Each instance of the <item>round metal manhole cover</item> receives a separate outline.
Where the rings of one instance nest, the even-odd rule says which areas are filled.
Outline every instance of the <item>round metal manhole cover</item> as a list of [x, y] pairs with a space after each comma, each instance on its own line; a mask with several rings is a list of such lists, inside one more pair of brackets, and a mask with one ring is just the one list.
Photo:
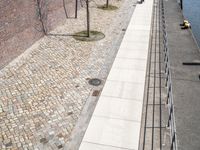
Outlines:
[[101, 80], [96, 78], [92, 78], [94, 79], [90, 79], [88, 82], [89, 84], [95, 86], [99, 86], [101, 84]]

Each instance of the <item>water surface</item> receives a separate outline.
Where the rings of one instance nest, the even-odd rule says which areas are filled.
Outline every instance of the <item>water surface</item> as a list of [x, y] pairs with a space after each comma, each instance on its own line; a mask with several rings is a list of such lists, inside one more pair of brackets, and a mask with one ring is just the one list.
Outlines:
[[195, 37], [197, 42], [200, 48], [200, 0], [183, 0], [183, 13], [185, 17], [185, 18], [189, 20], [192, 26], [192, 29], [194, 36]]

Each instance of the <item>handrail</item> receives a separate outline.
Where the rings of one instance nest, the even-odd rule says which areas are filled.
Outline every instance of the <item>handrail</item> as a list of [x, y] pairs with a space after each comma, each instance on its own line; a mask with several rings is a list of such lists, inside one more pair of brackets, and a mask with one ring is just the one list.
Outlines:
[[162, 29], [163, 37], [164, 55], [164, 62], [165, 68], [166, 82], [165, 86], [167, 87], [167, 97], [166, 104], [168, 107], [168, 115], [169, 113], [168, 119], [167, 126], [170, 130], [170, 149], [173, 150], [178, 150], [177, 145], [177, 141], [176, 126], [175, 122], [174, 107], [173, 97], [172, 80], [170, 66], [169, 52], [168, 45], [168, 38], [166, 30], [165, 17], [165, 13], [164, 4], [163, 0], [161, 0], [161, 17]]

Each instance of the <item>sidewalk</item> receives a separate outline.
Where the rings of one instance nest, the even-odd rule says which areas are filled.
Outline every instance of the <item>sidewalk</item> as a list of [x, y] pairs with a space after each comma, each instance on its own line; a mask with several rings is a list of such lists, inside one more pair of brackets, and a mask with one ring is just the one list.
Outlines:
[[80, 150], [121, 150], [125, 149], [136, 150], [138, 149], [141, 120], [143, 101], [145, 81], [147, 58], [148, 53], [151, 23], [153, 4], [153, 0], [149, 0], [140, 5], [137, 5], [125, 34], [124, 38], [107, 79], [104, 87], [98, 102], [91, 119], [80, 147]]
[[[66, 23], [52, 31], [51, 34], [56, 34], [56, 36], [46, 36], [37, 42], [16, 59], [4, 68], [0, 70], [0, 129], [1, 133], [0, 138], [0, 149], [5, 150], [9, 149], [50, 150], [63, 149], [70, 141], [75, 127], [80, 119], [80, 115], [86, 104], [92, 102], [88, 100], [97, 88], [88, 84], [88, 80], [92, 78], [98, 78], [102, 80], [102, 85], [98, 87], [100, 91], [108, 74], [108, 71], [120, 44], [126, 28], [132, 14], [135, 8], [135, 4], [136, 0], [131, 0], [113, 1], [112, 4], [120, 8], [114, 11], [105, 11], [97, 8], [97, 5], [105, 4], [105, 0], [96, 0], [90, 3], [91, 25], [91, 29], [103, 32], [105, 34], [105, 38], [99, 41], [93, 42], [81, 42], [76, 40], [67, 34], [72, 34], [86, 29], [85, 24], [85, 18], [86, 12], [84, 7], [79, 10], [78, 19], [67, 19]], [[96, 104], [98, 96], [93, 96], [92, 104]], [[89, 110], [83, 117], [87, 118], [92, 110], [91, 106]], [[82, 135], [76, 134], [80, 137]]]

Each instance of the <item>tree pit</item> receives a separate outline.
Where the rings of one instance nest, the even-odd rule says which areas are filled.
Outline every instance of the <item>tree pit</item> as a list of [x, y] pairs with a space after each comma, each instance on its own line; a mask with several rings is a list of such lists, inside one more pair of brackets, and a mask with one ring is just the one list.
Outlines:
[[105, 3], [104, 5], [101, 5], [97, 7], [99, 9], [112, 11], [113, 10], [115, 10], [119, 8], [116, 6], [110, 5], [109, 3], [108, 7]]
[[93, 41], [97, 41], [102, 39], [106, 36], [101, 32], [97, 31], [90, 31], [89, 33], [89, 37], [87, 31], [80, 31], [82, 32], [78, 32], [73, 35], [74, 39], [81, 41], [87, 41], [85, 42]]

